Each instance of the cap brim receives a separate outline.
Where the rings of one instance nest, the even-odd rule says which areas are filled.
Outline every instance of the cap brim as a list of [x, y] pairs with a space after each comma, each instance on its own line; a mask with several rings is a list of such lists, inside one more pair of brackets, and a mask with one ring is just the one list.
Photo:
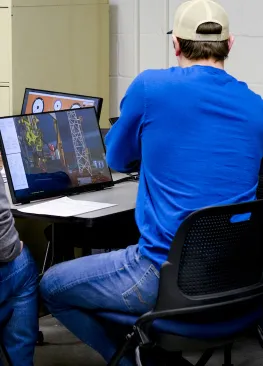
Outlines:
[[172, 30], [168, 32], [166, 33], [168, 34], [172, 34], [173, 32], [173, 30]]

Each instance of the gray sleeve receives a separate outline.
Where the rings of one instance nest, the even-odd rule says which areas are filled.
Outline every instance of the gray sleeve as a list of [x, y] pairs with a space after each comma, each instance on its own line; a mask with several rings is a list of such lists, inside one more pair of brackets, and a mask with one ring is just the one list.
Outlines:
[[14, 221], [6, 194], [3, 179], [0, 172], [0, 262], [9, 262], [15, 259], [20, 253], [21, 249], [21, 245], [18, 234], [17, 230], [15, 228]]

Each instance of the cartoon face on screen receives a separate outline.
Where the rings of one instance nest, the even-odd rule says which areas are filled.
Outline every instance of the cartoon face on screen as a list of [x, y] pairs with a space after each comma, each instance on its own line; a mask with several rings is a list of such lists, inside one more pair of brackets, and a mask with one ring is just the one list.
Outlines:
[[43, 112], [44, 108], [44, 102], [42, 98], [36, 98], [32, 105], [32, 113], [39, 113]]
[[91, 99], [83, 99], [74, 97], [58, 95], [51, 95], [42, 93], [38, 93], [30, 92], [28, 96], [28, 99], [25, 114], [38, 113], [56, 111], [64, 110], [69, 109], [78, 109], [86, 107], [90, 107], [95, 106], [95, 101]]

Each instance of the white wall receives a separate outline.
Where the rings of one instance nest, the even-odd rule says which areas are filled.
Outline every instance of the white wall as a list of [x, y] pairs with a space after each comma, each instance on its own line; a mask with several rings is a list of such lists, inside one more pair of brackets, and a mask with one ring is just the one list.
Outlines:
[[[174, 11], [182, 0], [110, 0], [110, 30], [111, 36], [110, 51], [111, 55], [110, 66], [110, 113], [111, 117], [119, 115], [119, 103], [131, 81], [140, 71], [150, 68], [165, 68], [176, 64], [171, 41], [171, 37], [166, 35], [166, 31], [172, 28]], [[263, 96], [263, 25], [262, 20], [263, 0], [219, 0], [229, 13], [231, 24], [231, 31], [237, 38], [230, 58], [227, 62], [227, 71], [248, 83], [252, 89]]]

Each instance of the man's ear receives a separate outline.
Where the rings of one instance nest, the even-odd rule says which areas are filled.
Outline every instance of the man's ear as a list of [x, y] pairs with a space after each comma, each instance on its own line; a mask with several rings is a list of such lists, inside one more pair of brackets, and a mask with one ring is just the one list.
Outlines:
[[174, 45], [175, 53], [176, 57], [179, 57], [181, 54], [181, 50], [180, 45], [178, 41], [178, 40], [175, 35], [172, 35], [173, 45]]
[[235, 41], [235, 37], [232, 35], [230, 35], [228, 42], [229, 50], [230, 52], [232, 48]]

